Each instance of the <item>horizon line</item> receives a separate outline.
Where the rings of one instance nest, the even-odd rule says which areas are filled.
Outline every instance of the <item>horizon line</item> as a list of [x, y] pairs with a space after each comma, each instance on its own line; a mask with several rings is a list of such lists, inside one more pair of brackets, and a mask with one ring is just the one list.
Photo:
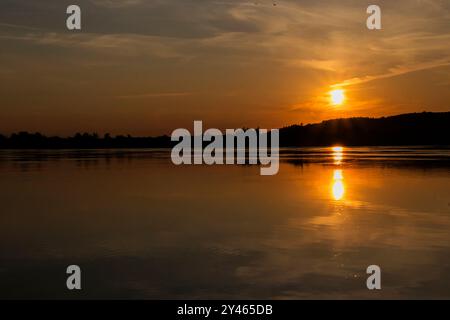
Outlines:
[[[422, 114], [443, 114], [450, 113], [450, 109], [449, 111], [431, 111], [413, 112], [397, 114], [374, 117], [366, 116], [357, 116], [342, 118], [334, 118], [323, 120], [319, 122], [309, 123], [306, 124], [300, 123], [286, 125], [278, 128], [269, 128], [272, 129], [277, 129], [279, 130], [296, 126], [304, 126], [319, 125], [327, 122], [334, 121], [342, 120], [363, 119], [370, 119], [374, 120], [394, 117], [403, 116]], [[32, 132], [25, 130], [21, 130], [5, 134], [0, 131], [0, 137], [8, 138], [14, 135], [23, 134], [27, 134], [34, 135], [39, 134], [45, 137], [50, 138], [54, 137], [59, 138], [72, 138], [79, 134], [99, 135], [99, 132], [93, 131], [85, 131], [83, 132], [79, 131], [67, 136], [51, 135], [47, 135], [44, 133], [37, 131]], [[109, 135], [111, 138], [116, 137], [148, 138], [170, 137], [171, 134], [164, 133], [164, 134], [149, 136], [132, 136], [129, 134], [124, 133], [112, 135], [108, 132], [104, 132], [102, 137]], [[236, 129], [266, 129], [259, 126], [253, 128], [245, 126], [233, 128]], [[199, 120], [192, 120], [192, 122], [197, 121], [201, 121]], [[179, 129], [175, 128], [174, 130]]]

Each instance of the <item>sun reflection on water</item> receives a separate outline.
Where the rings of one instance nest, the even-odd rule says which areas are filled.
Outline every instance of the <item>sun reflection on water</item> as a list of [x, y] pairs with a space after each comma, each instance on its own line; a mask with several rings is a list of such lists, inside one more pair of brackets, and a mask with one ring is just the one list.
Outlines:
[[342, 163], [343, 157], [343, 151], [344, 151], [343, 147], [339, 146], [334, 146], [336, 147], [332, 147], [332, 150], [333, 154], [332, 154], [334, 162], [335, 165], [339, 165]]
[[332, 189], [332, 193], [334, 200], [338, 201], [343, 199], [345, 192], [345, 188], [343, 174], [342, 170], [334, 170], [333, 175]]
[[[332, 194], [334, 201], [338, 201], [343, 199], [345, 194], [345, 189], [344, 178], [342, 169], [336, 169], [333, 171], [332, 188]], [[333, 161], [334, 165], [338, 166], [342, 165], [344, 149], [342, 146], [333, 146], [332, 149], [332, 153]]]

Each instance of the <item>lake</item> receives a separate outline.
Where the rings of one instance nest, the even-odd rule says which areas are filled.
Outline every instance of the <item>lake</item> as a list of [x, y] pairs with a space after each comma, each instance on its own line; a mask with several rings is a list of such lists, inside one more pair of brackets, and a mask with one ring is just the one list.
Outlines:
[[[450, 148], [410, 147], [335, 148], [282, 149], [279, 173], [274, 176], [260, 176], [259, 166], [241, 165], [205, 166], [176, 166], [171, 163], [170, 150], [146, 149], [103, 150], [0, 150], [0, 298], [30, 298], [219, 299], [332, 299], [357, 298], [382, 299], [450, 298]], [[82, 291], [69, 291], [66, 287], [66, 268], [74, 263], [82, 269]], [[380, 265], [382, 290], [368, 290], [366, 268], [370, 265]]]

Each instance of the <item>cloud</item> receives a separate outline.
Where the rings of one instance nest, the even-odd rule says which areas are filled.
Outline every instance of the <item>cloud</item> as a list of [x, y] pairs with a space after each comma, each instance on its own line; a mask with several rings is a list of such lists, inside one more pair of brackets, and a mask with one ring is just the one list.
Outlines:
[[5, 23], [0, 23], [0, 27], [11, 28], [16, 29], [20, 29], [27, 30], [38, 31], [42, 29], [26, 26], [13, 24]]
[[366, 83], [371, 81], [389, 78], [413, 72], [431, 69], [450, 65], [450, 59], [445, 59], [443, 60], [433, 61], [420, 63], [416, 64], [406, 65], [402, 65], [396, 66], [388, 70], [388, 72], [384, 74], [374, 75], [369, 75], [361, 77], [357, 77], [345, 80], [339, 83], [330, 86], [334, 88], [337, 87], [342, 87], [356, 85]]
[[144, 2], [141, 0], [91, 0], [95, 5], [104, 7], [113, 8], [120, 8], [132, 6], [138, 6], [142, 4]]
[[122, 99], [131, 99], [148, 98], [152, 98], [173, 97], [181, 97], [193, 95], [193, 93], [189, 92], [156, 92], [154, 93], [143, 93], [137, 94], [125, 95], [117, 96], [117, 98]]
[[68, 48], [80, 48], [88, 50], [105, 51], [112, 55], [136, 56], [143, 55], [147, 55], [162, 58], [176, 58], [187, 59], [188, 57], [180, 51], [177, 51], [177, 45], [181, 45], [181, 42], [174, 39], [130, 34], [110, 34], [110, 35], [82, 33], [70, 34], [66, 34], [51, 32], [29, 33], [22, 35], [12, 35], [10, 36], [0, 35], [0, 39], [32, 42], [39, 45], [52, 46], [56, 46]]

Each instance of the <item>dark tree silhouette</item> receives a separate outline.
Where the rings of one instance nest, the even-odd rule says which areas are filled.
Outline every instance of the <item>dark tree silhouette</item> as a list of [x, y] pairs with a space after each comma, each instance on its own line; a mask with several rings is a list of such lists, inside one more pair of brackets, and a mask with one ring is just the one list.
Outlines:
[[[326, 146], [337, 144], [349, 146], [400, 145], [450, 145], [450, 112], [436, 113], [424, 112], [377, 118], [353, 118], [329, 120], [317, 124], [299, 125], [294, 125], [280, 129], [280, 147], [317, 146]], [[128, 135], [120, 135], [113, 137], [107, 132], [101, 139], [97, 133], [77, 133], [72, 137], [63, 138], [59, 137], [47, 137], [39, 133], [18, 132], [8, 136], [0, 135], [0, 148], [46, 149], [79, 148], [167, 148], [175, 145], [167, 135], [156, 137], [132, 137]]]
[[450, 112], [440, 113], [423, 112], [378, 118], [354, 118], [330, 120], [324, 121], [319, 124], [312, 124], [304, 126], [300, 126], [296, 125], [284, 128], [280, 130], [280, 145], [285, 147], [292, 146], [323, 146], [335, 144], [340, 144], [348, 146], [360, 146], [365, 145], [369, 146], [380, 145], [450, 145], [450, 139], [449, 131], [450, 125]]

